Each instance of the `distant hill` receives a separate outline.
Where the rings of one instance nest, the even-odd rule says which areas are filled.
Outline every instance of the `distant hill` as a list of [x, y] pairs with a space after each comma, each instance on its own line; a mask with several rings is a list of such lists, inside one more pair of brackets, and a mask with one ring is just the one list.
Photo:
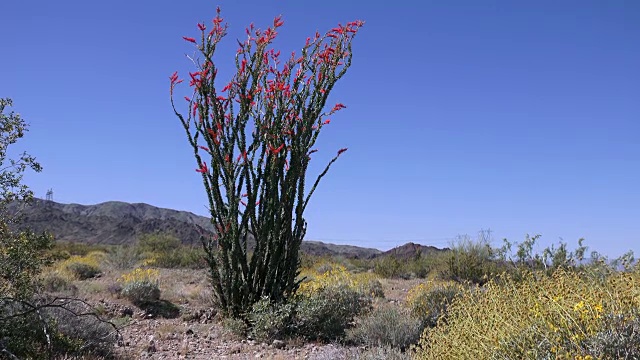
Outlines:
[[400, 246], [396, 247], [380, 254], [377, 256], [393, 256], [400, 259], [409, 259], [419, 254], [423, 256], [439, 252], [448, 251], [450, 250], [447, 247], [442, 249], [431, 246], [426, 246], [410, 242]]
[[[208, 218], [188, 212], [162, 208], [143, 203], [131, 203], [111, 201], [94, 205], [64, 204], [35, 198], [31, 205], [21, 206], [14, 205], [11, 209], [15, 212], [19, 211], [22, 216], [21, 226], [27, 227], [37, 232], [46, 231], [54, 235], [57, 241], [79, 242], [94, 244], [133, 244], [140, 235], [158, 232], [174, 235], [185, 244], [199, 244], [201, 234], [213, 235], [213, 226]], [[347, 257], [371, 258], [381, 253], [380, 250], [353, 246], [326, 244], [316, 241], [306, 241], [300, 246], [303, 252], [318, 256], [330, 256], [339, 255]]]
[[143, 203], [130, 203], [114, 201], [93, 205], [63, 204], [45, 200], [35, 199], [33, 204], [25, 206], [20, 210], [23, 216], [22, 224], [38, 232], [47, 231], [53, 234], [58, 241], [81, 242], [95, 244], [129, 244], [135, 242], [140, 235], [157, 232], [172, 234], [188, 245], [198, 243], [201, 233], [212, 233], [213, 228], [208, 219], [188, 212], [159, 208]]
[[[80, 242], [94, 244], [133, 244], [140, 235], [158, 232], [174, 235], [185, 244], [199, 244], [201, 234], [213, 235], [213, 227], [208, 218], [188, 212], [162, 208], [143, 203], [131, 203], [111, 201], [93, 205], [65, 204], [39, 199], [35, 199], [31, 205], [18, 207], [14, 205], [12, 210], [21, 212], [23, 218], [22, 225], [38, 232], [46, 231], [54, 235], [57, 241]], [[317, 241], [302, 241], [301, 250], [307, 254], [319, 256], [343, 256], [349, 258], [369, 259], [381, 256], [393, 255], [400, 258], [407, 258], [414, 255], [418, 251], [424, 254], [435, 251], [444, 251], [435, 247], [409, 243], [385, 252], [376, 249], [347, 245], [329, 244]]]

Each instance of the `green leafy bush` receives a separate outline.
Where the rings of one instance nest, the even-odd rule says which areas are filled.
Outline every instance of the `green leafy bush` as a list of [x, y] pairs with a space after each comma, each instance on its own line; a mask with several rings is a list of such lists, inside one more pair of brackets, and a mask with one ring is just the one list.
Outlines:
[[117, 245], [112, 248], [108, 253], [107, 259], [107, 263], [113, 268], [123, 270], [134, 268], [142, 260], [141, 255], [139, 250], [136, 246], [122, 245]]
[[401, 261], [394, 256], [385, 256], [375, 262], [374, 273], [384, 278], [409, 278], [410, 276], [406, 269], [403, 265]]
[[151, 269], [145, 269], [137, 268], [131, 272], [123, 275], [119, 280], [122, 284], [121, 295], [129, 300], [134, 304], [140, 306], [159, 300], [161, 293], [158, 282], [159, 274], [157, 270]]
[[272, 304], [268, 298], [264, 298], [253, 305], [252, 309], [248, 316], [248, 320], [251, 326], [251, 334], [253, 338], [260, 341], [264, 341], [276, 339], [280, 339], [293, 330], [292, 326], [294, 322], [294, 313], [295, 305], [291, 303], [283, 304]]
[[81, 280], [89, 279], [95, 277], [101, 273], [100, 264], [107, 255], [103, 252], [92, 252], [82, 256], [74, 255], [65, 260], [58, 265], [58, 270], [62, 273], [67, 275], [74, 279]]
[[121, 295], [131, 301], [133, 304], [140, 305], [159, 300], [161, 292], [157, 284], [152, 282], [142, 281], [137, 282], [132, 282], [127, 284], [123, 286], [121, 291]]
[[225, 334], [230, 337], [236, 339], [243, 339], [247, 335], [248, 331], [248, 327], [244, 320], [230, 317], [227, 317], [222, 320], [222, 326]]
[[423, 327], [432, 327], [436, 326], [439, 319], [446, 315], [447, 309], [455, 297], [461, 294], [464, 289], [459, 284], [451, 282], [426, 282], [418, 285], [410, 290], [406, 300], [409, 309], [412, 315], [421, 320]]
[[297, 333], [309, 339], [316, 339], [329, 341], [345, 337], [345, 332], [352, 324], [355, 317], [369, 310], [372, 299], [345, 285], [337, 285], [335, 286], [328, 286], [319, 288], [308, 294], [300, 297], [297, 303]]
[[385, 305], [377, 308], [357, 322], [356, 326], [348, 331], [348, 339], [355, 343], [375, 347], [381, 346], [404, 350], [409, 348], [409, 346], [417, 343], [423, 330], [420, 320], [404, 312], [398, 307], [390, 305]]
[[203, 268], [207, 267], [204, 250], [200, 247], [188, 246], [182, 244], [179, 239], [172, 235], [161, 233], [156, 233], [152, 234], [147, 234], [140, 236], [133, 252], [143, 261], [143, 265], [151, 265], [161, 268]]
[[460, 282], [469, 282], [482, 285], [494, 276], [498, 274], [500, 270], [496, 261], [495, 253], [488, 242], [485, 240], [472, 241], [468, 236], [460, 236], [454, 243], [451, 250], [447, 256], [447, 269], [445, 274], [446, 278]]

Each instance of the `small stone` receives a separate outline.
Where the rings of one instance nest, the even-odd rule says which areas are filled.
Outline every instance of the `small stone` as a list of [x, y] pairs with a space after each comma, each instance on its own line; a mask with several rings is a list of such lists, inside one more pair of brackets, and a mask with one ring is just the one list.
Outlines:
[[272, 344], [273, 348], [279, 349], [283, 349], [286, 345], [284, 341], [275, 339]]
[[157, 351], [154, 340], [151, 340], [149, 343], [149, 344], [146, 349], [147, 354], [148, 353], [152, 353]]
[[121, 314], [123, 317], [126, 316], [132, 317], [134, 314], [134, 310], [128, 307], [124, 307], [126, 308], [122, 309]]
[[187, 334], [185, 335], [193, 335], [194, 333], [194, 331], [190, 328], [188, 329], [187, 329], [185, 333]]

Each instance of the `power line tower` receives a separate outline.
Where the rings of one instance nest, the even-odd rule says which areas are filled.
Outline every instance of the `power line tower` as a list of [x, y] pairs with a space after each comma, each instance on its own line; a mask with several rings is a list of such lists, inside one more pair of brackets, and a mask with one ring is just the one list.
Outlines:
[[53, 201], [53, 190], [51, 189], [49, 189], [46, 194], [46, 201]]

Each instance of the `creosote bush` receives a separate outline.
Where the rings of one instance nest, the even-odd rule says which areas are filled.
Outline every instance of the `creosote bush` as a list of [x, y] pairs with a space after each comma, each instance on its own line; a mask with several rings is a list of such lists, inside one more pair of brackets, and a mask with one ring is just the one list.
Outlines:
[[[324, 34], [317, 33], [306, 41], [300, 53], [284, 59], [270, 47], [284, 21], [278, 16], [272, 26], [263, 31], [252, 26], [246, 29], [247, 38], [240, 41], [235, 57], [236, 72], [228, 82], [219, 85], [218, 66], [214, 61], [214, 54], [227, 29], [219, 9], [211, 25], [198, 23], [198, 38], [183, 37], [198, 54], [193, 60], [196, 70], [188, 74], [192, 93], [185, 98], [186, 112], [180, 113], [174, 95], [177, 85], [182, 81], [175, 72], [170, 78], [171, 104], [184, 129], [196, 161], [196, 171], [201, 174], [213, 225], [217, 231], [214, 237], [202, 239], [217, 305], [228, 315], [239, 318], [248, 313], [255, 303], [266, 297], [273, 303], [280, 303], [295, 294], [298, 284], [299, 247], [307, 228], [304, 212], [316, 188], [331, 166], [346, 149], [340, 149], [314, 181], [307, 181], [307, 171], [320, 131], [332, 121], [328, 118], [346, 106], [340, 103], [327, 106], [328, 97], [339, 79], [343, 77], [351, 64], [353, 38], [364, 22], [356, 21], [338, 26]], [[256, 246], [251, 254], [247, 243], [254, 238]]]

